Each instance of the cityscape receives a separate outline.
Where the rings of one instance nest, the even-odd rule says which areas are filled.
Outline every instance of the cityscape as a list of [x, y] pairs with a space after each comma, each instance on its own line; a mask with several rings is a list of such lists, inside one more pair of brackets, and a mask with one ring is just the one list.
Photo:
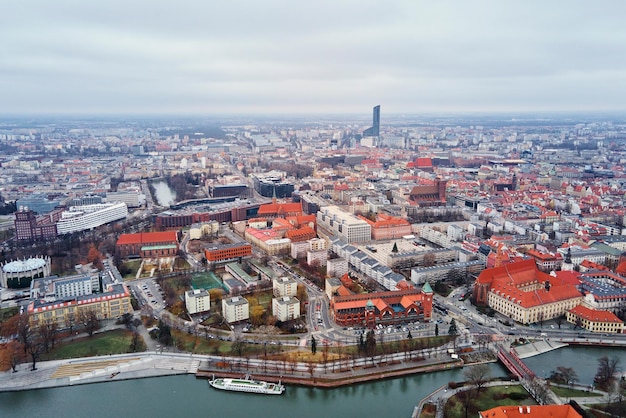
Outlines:
[[[206, 355], [176, 371], [237, 377], [252, 371], [269, 380], [278, 373], [282, 382], [327, 387], [420, 372], [426, 366], [475, 368], [484, 361], [500, 361], [541, 405], [562, 405], [562, 398], [545, 390], [546, 377], [527, 367], [521, 359], [570, 345], [622, 347], [626, 309], [623, 163], [626, 122], [596, 115], [583, 122], [570, 118], [545, 120], [532, 117], [470, 117], [409, 120], [384, 116], [384, 107], [376, 104], [371, 111], [371, 121], [266, 121], [235, 123], [183, 120], [141, 122], [89, 121], [5, 121], [2, 127], [2, 308], [9, 316], [5, 321], [5, 367], [18, 370], [22, 362], [34, 371], [54, 352], [54, 344], [71, 345], [74, 333], [87, 333], [86, 339], [126, 329], [132, 352], [185, 353]], [[73, 382], [99, 380], [100, 366], [88, 375], [67, 376]], [[425, 402], [421, 412], [445, 406]], [[607, 382], [620, 376], [617, 366]], [[367, 370], [368, 362], [385, 371]], [[330, 366], [339, 375], [325, 377]], [[20, 346], [30, 346], [23, 356]]]
[[29, 1], [6, 4], [0, 34], [0, 390], [1, 416], [217, 416], [330, 417], [379, 416], [425, 418], [626, 417], [626, 126], [623, 3], [613, 0], [594, 2], [428, 2], [420, 0], [294, 3], [281, 0], [224, 2], [119, 0], [99, 3]]

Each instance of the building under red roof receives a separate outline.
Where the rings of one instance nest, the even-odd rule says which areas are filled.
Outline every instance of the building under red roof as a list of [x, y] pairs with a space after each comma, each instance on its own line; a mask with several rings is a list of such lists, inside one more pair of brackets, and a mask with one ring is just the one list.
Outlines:
[[479, 417], [482, 418], [582, 418], [582, 415], [577, 412], [571, 405], [526, 405], [522, 406], [500, 406], [484, 411], [479, 411]]
[[117, 250], [123, 258], [133, 255], [143, 257], [158, 257], [175, 256], [178, 251], [178, 233], [175, 231], [165, 231], [161, 232], [145, 232], [133, 234], [122, 234], [119, 238], [116, 244]]

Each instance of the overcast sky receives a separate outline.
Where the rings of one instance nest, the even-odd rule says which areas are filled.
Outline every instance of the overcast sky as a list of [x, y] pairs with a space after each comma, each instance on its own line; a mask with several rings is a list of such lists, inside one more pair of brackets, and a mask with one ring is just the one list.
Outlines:
[[599, 111], [626, 110], [626, 1], [606, 1], [477, 1], [357, 0], [353, 1], [195, 0], [105, 0], [16, 0], [3, 2], [0, 29], [0, 114], [43, 113], [215, 115], [219, 114], [371, 113], [371, 107], [379, 103], [385, 113], [504, 111]]

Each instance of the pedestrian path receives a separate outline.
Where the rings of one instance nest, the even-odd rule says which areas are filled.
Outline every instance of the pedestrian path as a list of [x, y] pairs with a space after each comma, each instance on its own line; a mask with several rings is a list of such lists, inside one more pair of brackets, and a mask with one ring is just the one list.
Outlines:
[[135, 357], [133, 358], [87, 362], [63, 364], [58, 367], [50, 377], [53, 378], [59, 378], [76, 376], [80, 376], [81, 374], [103, 370], [112, 367], [117, 367], [123, 364], [127, 364], [132, 361], [136, 361], [140, 360], [140, 357]]

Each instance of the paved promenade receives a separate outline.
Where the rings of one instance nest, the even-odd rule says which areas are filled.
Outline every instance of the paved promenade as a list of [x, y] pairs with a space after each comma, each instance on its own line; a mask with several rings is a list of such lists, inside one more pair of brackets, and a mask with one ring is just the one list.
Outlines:
[[253, 373], [258, 379], [276, 380], [281, 379], [287, 383], [325, 387], [330, 387], [418, 373], [424, 373], [460, 367], [462, 363], [443, 354], [426, 358], [420, 361], [393, 361], [381, 362], [379, 358], [369, 359], [359, 359], [354, 367], [347, 367], [347, 362], [326, 365], [315, 364], [312, 373], [309, 365], [300, 362], [293, 370], [283, 362], [251, 359], [249, 364], [243, 366], [243, 359], [182, 353], [168, 353], [144, 352], [136, 353], [52, 361], [44, 361], [37, 363], [37, 370], [31, 372], [29, 363], [20, 365], [17, 372], [8, 371], [0, 373], [0, 391], [15, 391], [105, 382], [130, 379], [183, 374], [192, 374], [202, 377], [209, 377], [213, 374], [240, 376], [247, 373]]
[[0, 373], [0, 391], [15, 391], [104, 382], [116, 380], [140, 378], [192, 373], [196, 373], [201, 360], [186, 354], [159, 354], [153, 353], [138, 353], [63, 360], [38, 362], [36, 371], [30, 371], [30, 364], [21, 364], [15, 373], [11, 371]]

